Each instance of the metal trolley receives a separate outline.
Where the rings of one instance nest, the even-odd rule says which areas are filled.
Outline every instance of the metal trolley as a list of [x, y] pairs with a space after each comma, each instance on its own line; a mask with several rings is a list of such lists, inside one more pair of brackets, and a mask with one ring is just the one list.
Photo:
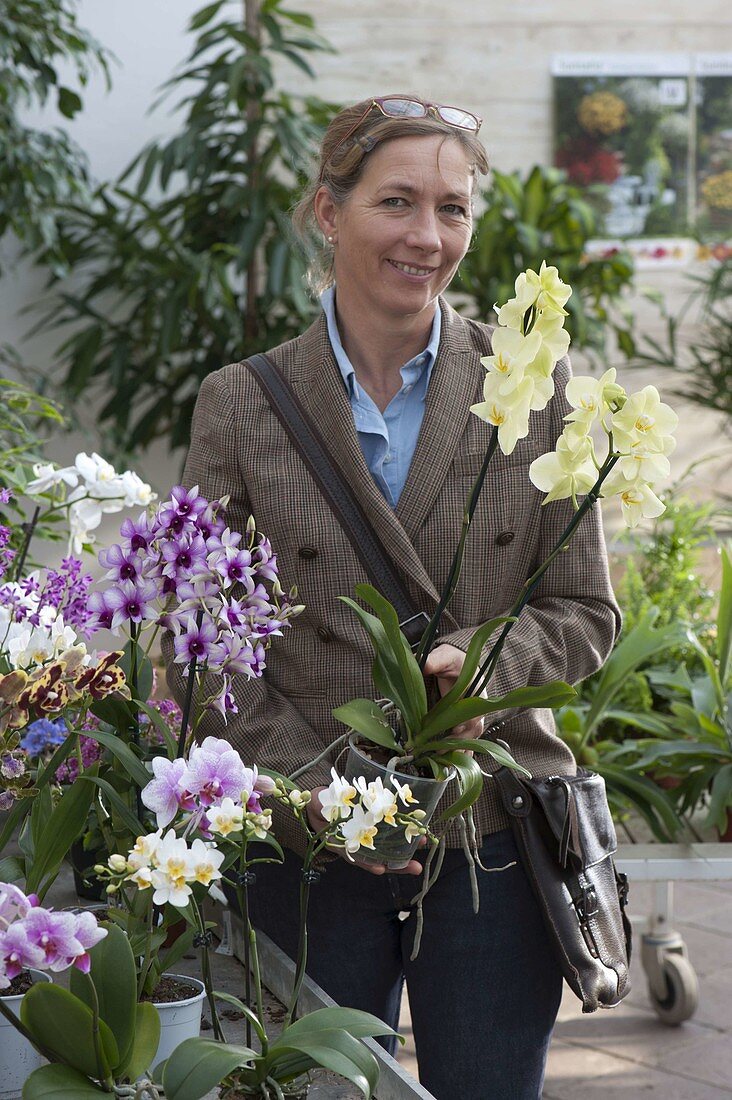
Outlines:
[[673, 890], [675, 882], [732, 880], [732, 844], [716, 843], [695, 843], [691, 844], [628, 844], [619, 846], [616, 859], [618, 869], [627, 874], [630, 881], [655, 883], [651, 911], [641, 937], [640, 959], [648, 982], [649, 998], [658, 1017], [667, 1025], [678, 1025], [692, 1017], [698, 1005], [699, 993], [698, 979], [682, 936], [673, 927]]

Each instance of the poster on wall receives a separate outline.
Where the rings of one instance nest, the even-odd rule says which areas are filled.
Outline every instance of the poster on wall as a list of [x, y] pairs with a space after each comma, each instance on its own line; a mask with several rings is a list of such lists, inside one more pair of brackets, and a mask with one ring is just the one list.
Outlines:
[[698, 230], [703, 239], [708, 240], [713, 251], [715, 239], [730, 239], [732, 235], [732, 53], [697, 55], [695, 59], [696, 157], [695, 196]]
[[655, 266], [688, 262], [699, 250], [690, 237], [699, 235], [710, 252], [718, 250], [732, 233], [732, 54], [574, 54], [556, 55], [552, 68], [554, 83], [554, 160], [583, 191], [595, 210], [602, 242], [597, 242], [598, 251], [620, 246], [629, 248], [639, 261]]

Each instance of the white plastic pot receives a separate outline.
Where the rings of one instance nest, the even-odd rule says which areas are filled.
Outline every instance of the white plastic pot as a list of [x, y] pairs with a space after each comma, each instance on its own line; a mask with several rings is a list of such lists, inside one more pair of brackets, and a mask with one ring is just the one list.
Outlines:
[[195, 996], [182, 1001], [163, 1003], [152, 1002], [159, 1013], [161, 1024], [160, 1041], [156, 1055], [151, 1064], [151, 1069], [170, 1056], [178, 1045], [186, 1039], [196, 1037], [200, 1034], [200, 1030], [203, 1002], [205, 995], [205, 988], [202, 982], [196, 978], [175, 974], [165, 975], [196, 987], [198, 991]]
[[[45, 1064], [45, 1060], [35, 1049], [5, 1017], [0, 1014], [0, 1099], [5, 1100], [20, 1100], [24, 1083], [33, 1071]], [[24, 994], [12, 996], [3, 996], [3, 1003], [16, 1017], [20, 1017], [20, 1008]], [[52, 978], [46, 973], [31, 968], [30, 972], [35, 982], [50, 982]]]

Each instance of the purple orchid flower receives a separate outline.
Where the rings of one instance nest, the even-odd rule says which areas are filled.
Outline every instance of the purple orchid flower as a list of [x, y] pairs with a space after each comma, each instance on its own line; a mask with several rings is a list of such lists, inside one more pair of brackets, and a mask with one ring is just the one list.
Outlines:
[[214, 565], [214, 569], [222, 578], [226, 587], [238, 583], [244, 583], [253, 576], [252, 556], [248, 550], [229, 548], [224, 553], [217, 556]]
[[45, 954], [43, 949], [29, 937], [23, 921], [19, 920], [0, 933], [0, 963], [3, 967], [8, 979], [12, 980], [28, 967], [38, 967], [45, 964]]
[[132, 552], [145, 551], [150, 546], [153, 537], [146, 513], [142, 512], [136, 521], [127, 517], [120, 526], [120, 535], [127, 541]]
[[189, 759], [186, 775], [186, 787], [196, 796], [201, 805], [206, 807], [219, 802], [226, 796], [240, 802], [244, 790], [251, 791], [251, 770], [244, 766], [239, 755], [227, 741], [210, 737], [204, 740], [203, 744], [192, 752]]
[[198, 517], [206, 512], [209, 502], [198, 493], [198, 485], [187, 491], [183, 486], [175, 486], [171, 492], [171, 499], [165, 502], [159, 507], [156, 518], [156, 523], [160, 529], [173, 534], [179, 534], [188, 527], [196, 527]]
[[261, 535], [258, 546], [255, 548], [253, 557], [257, 571], [260, 575], [272, 581], [278, 580], [278, 575], [277, 560], [269, 540], [266, 536]]
[[218, 637], [218, 631], [210, 616], [204, 616], [199, 628], [194, 617], [189, 614], [186, 619], [184, 631], [174, 639], [175, 663], [189, 663], [194, 659], [199, 662], [207, 659]]
[[101, 550], [98, 555], [98, 560], [108, 571], [106, 576], [119, 582], [124, 581], [134, 581], [141, 575], [142, 567], [142, 560], [137, 553], [118, 544], [114, 544], [106, 550]]
[[206, 557], [206, 545], [199, 533], [192, 536], [183, 535], [162, 543], [162, 556], [165, 563], [162, 568], [162, 575], [175, 579], [181, 577], [189, 578], [205, 565]]
[[25, 917], [31, 908], [38, 905], [38, 897], [34, 894], [26, 896], [15, 884], [0, 882], [0, 928], [6, 927], [14, 921]]
[[23, 921], [28, 940], [42, 950], [42, 966], [53, 971], [61, 971], [67, 969], [79, 957], [85, 953], [84, 947], [76, 937], [76, 921], [73, 914], [56, 912], [42, 908], [31, 909]]
[[186, 762], [182, 759], [169, 760], [159, 756], [152, 759], [152, 767], [155, 778], [144, 787], [141, 796], [143, 804], [156, 814], [158, 828], [164, 828], [172, 821], [179, 809], [191, 810], [195, 809], [195, 803], [191, 794], [183, 784], [186, 771]]
[[112, 610], [111, 629], [116, 630], [125, 622], [141, 623], [145, 620], [149, 620], [158, 618], [158, 612], [152, 604], [157, 597], [158, 591], [156, 584], [152, 581], [139, 580], [135, 583], [131, 581], [124, 581], [108, 590], [106, 594], [106, 603]]
[[75, 937], [84, 950], [72, 960], [74, 967], [84, 973], [90, 973], [91, 961], [88, 951], [106, 936], [106, 930], [99, 927], [93, 913], [83, 911], [75, 915], [76, 924]]

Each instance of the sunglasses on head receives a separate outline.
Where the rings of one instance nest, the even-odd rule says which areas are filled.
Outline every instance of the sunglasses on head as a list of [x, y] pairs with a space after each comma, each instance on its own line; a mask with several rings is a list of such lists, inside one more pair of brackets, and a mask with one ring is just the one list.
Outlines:
[[431, 113], [448, 125], [477, 134], [482, 124], [482, 119], [472, 113], [457, 107], [432, 103], [409, 97], [390, 96], [373, 98], [360, 117], [335, 146], [328, 158], [331, 162], [337, 151], [360, 126], [373, 109], [378, 109], [385, 117], [403, 119], [419, 119], [427, 117]]

